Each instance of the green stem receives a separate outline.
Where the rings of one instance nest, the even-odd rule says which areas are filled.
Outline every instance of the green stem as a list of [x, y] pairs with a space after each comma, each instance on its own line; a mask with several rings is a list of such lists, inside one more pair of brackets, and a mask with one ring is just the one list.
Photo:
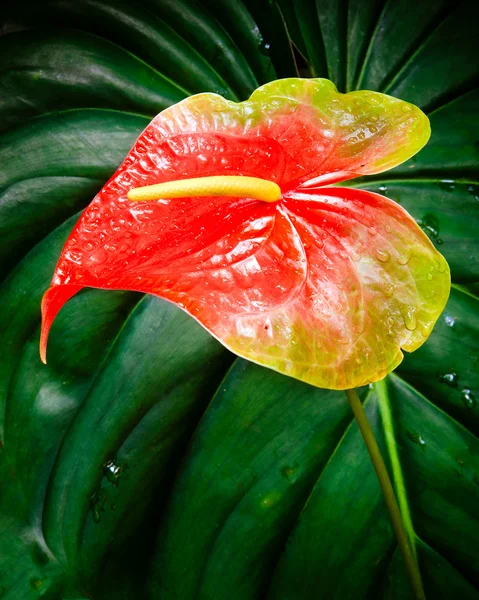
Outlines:
[[395, 534], [404, 560], [405, 566], [416, 600], [427, 600], [424, 591], [418, 566], [413, 553], [409, 539], [406, 532], [401, 514], [387, 470], [375, 438], [365, 412], [355, 389], [345, 391], [368, 450], [381, 487], [387, 508], [389, 512], [392, 525]]

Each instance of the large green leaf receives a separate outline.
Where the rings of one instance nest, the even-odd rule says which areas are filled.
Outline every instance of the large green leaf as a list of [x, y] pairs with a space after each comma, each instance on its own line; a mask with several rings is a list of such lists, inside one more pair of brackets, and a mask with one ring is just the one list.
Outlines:
[[479, 317], [478, 205], [479, 75], [477, 34], [478, 5], [475, 1], [293, 0], [267, 1], [195, 0], [44, 0], [14, 3], [0, 38], [0, 404], [0, 597], [8, 599], [201, 600], [411, 598], [407, 580], [372, 466], [343, 394], [315, 389], [231, 356], [181, 311], [157, 299], [119, 292], [84, 291], [69, 302], [53, 327], [47, 368], [38, 359], [39, 305], [63, 243], [82, 209], [111, 174], [152, 115], [189, 94], [209, 90], [242, 100], [260, 83], [297, 73], [289, 37], [293, 39], [299, 71], [332, 78], [341, 89], [372, 88], [415, 102], [430, 115], [433, 134], [429, 145], [414, 159], [391, 172], [348, 184], [381, 192], [407, 208], [450, 262], [454, 285], [448, 306], [427, 344], [404, 360], [397, 373], [360, 393], [391, 472], [405, 520], [418, 555], [428, 599], [479, 599], [478, 521], [479, 479]]

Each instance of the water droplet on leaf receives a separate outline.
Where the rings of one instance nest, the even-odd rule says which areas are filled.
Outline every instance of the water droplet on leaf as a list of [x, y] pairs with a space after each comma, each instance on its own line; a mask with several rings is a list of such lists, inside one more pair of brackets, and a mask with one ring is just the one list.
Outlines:
[[264, 41], [262, 41], [259, 46], [259, 48], [260, 52], [264, 55], [269, 56], [271, 52], [271, 44]]
[[32, 579], [30, 582], [30, 586], [32, 589], [37, 591], [41, 589], [43, 585], [43, 581], [39, 579]]
[[440, 230], [439, 220], [435, 215], [430, 213], [426, 213], [421, 219], [417, 221], [418, 224], [427, 236], [433, 241], [442, 245], [443, 241], [438, 242]]
[[447, 326], [452, 328], [455, 326], [456, 318], [446, 314], [444, 316], [444, 320]]
[[92, 518], [95, 523], [101, 523], [102, 514], [106, 509], [106, 504], [109, 498], [108, 494], [105, 490], [101, 489], [93, 494], [90, 500], [90, 509], [92, 513]]
[[39, 565], [43, 567], [49, 563], [50, 559], [45, 551], [39, 543], [35, 543], [32, 548], [31, 554], [34, 562]]
[[477, 200], [479, 200], [479, 189], [478, 187], [473, 185], [469, 185], [467, 189], [470, 194]]
[[453, 180], [445, 179], [441, 181], [439, 185], [440, 185], [441, 189], [448, 191], [451, 191], [455, 189], [455, 181]]
[[109, 461], [103, 465], [103, 472], [106, 479], [116, 487], [118, 487], [120, 480], [124, 472], [127, 467], [126, 463], [116, 464], [112, 461]]
[[295, 479], [295, 475], [296, 469], [290, 466], [287, 465], [282, 467], [280, 471], [283, 478], [288, 479], [286, 480], [291, 481]]
[[471, 391], [470, 389], [463, 389], [462, 392], [462, 399], [465, 406], [470, 409], [474, 409], [476, 406], [476, 401], [475, 397]]
[[456, 388], [458, 387], [458, 383], [459, 377], [457, 373], [453, 371], [450, 372], [442, 375], [438, 375], [438, 380], [446, 385], [447, 385], [452, 388]]
[[422, 447], [423, 450], [425, 450], [426, 442], [423, 437], [419, 434], [417, 433], [413, 433], [408, 431], [407, 433], [407, 437], [413, 442], [418, 445]]

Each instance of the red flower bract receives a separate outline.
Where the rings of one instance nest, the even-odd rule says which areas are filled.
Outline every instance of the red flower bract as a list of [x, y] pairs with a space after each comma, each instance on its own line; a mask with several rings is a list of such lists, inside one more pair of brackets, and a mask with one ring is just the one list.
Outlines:
[[[399, 205], [375, 193], [324, 185], [392, 168], [418, 151], [430, 137], [428, 119], [417, 107], [375, 92], [340, 94], [328, 80], [285, 79], [260, 87], [247, 102], [236, 104], [213, 94], [198, 94], [158, 114], [141, 135], [123, 163], [85, 211], [65, 245], [49, 289], [44, 296], [41, 350], [44, 358], [48, 333], [56, 314], [65, 302], [83, 287], [132, 290], [154, 294], [171, 301], [186, 310], [234, 353], [323, 388], [345, 389], [378, 380], [397, 366], [402, 358], [401, 348], [412, 352], [426, 340], [447, 299], [450, 284], [447, 264], [410, 216]], [[252, 176], [277, 182], [283, 194], [278, 202], [269, 204], [251, 198], [207, 197], [165, 199], [133, 204], [126, 196], [132, 188], [180, 179], [213, 175]]]

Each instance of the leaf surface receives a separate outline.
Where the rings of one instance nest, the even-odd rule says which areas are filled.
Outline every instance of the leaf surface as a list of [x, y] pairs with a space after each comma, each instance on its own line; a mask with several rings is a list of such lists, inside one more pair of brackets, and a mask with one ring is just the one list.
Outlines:
[[[248, 3], [227, 14], [227, 3], [182, 1], [180, 13], [164, 2], [63, 2], [11, 3], [0, 42], [16, 52], [0, 51], [2, 119], [1, 152], [0, 423], [0, 595], [8, 600], [60, 599], [135, 600], [219, 599], [308, 598], [322, 594], [329, 598], [412, 598], [370, 462], [341, 393], [318, 390], [239, 359], [228, 372], [233, 357], [181, 311], [155, 298], [142, 299], [137, 294], [88, 290], [71, 299], [51, 331], [49, 366], [40, 365], [38, 354], [40, 294], [50, 281], [58, 255], [83, 209], [116, 169], [142, 130], [175, 90], [216, 92], [241, 101], [266, 80], [297, 74], [286, 71], [286, 50], [276, 49], [259, 10]], [[478, 469], [477, 464], [478, 337], [477, 262], [477, 70], [477, 3], [448, 1], [344, 2], [326, 13], [319, 2], [282, 0], [278, 3], [295, 46], [310, 62], [300, 68], [322, 78], [331, 74], [341, 92], [364, 88], [391, 93], [418, 104], [430, 117], [433, 137], [419, 155], [393, 170], [343, 184], [377, 192], [398, 202], [410, 212], [450, 264], [454, 285], [448, 305], [427, 342], [403, 361], [396, 374], [362, 395], [410, 521], [428, 598], [478, 600], [477, 546]], [[91, 70], [61, 51], [65, 43], [71, 57], [91, 56]], [[259, 52], [259, 33], [271, 47], [270, 55]], [[195, 25], [180, 19], [190, 9]], [[135, 84], [135, 68], [147, 78]]]

